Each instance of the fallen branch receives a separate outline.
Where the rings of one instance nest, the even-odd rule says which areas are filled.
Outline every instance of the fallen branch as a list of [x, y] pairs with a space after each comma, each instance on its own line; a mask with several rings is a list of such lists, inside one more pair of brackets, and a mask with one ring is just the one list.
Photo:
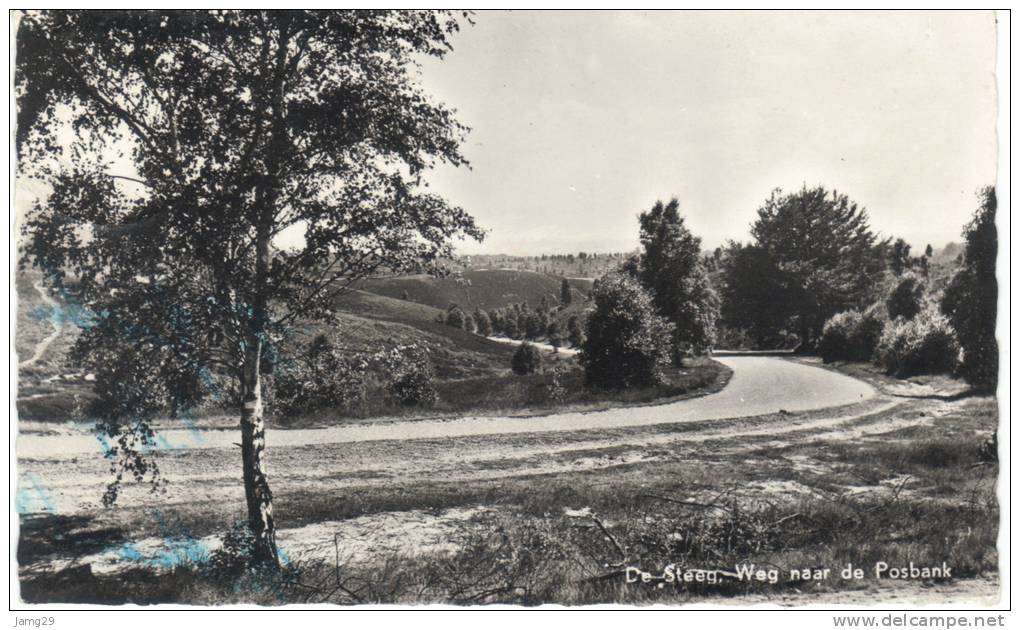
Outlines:
[[599, 519], [593, 515], [589, 516], [596, 524], [603, 533], [610, 541], [616, 549], [622, 559], [618, 562], [616, 566], [619, 566], [625, 563], [628, 557], [626, 552], [614, 536], [613, 536]]
[[790, 515], [789, 515], [778, 520], [770, 524], [772, 528], [792, 519], [804, 516], [800, 513], [795, 513]]
[[626, 574], [626, 569], [620, 569], [604, 574], [598, 575], [583, 579], [578, 582], [582, 584], [589, 583], [599, 582], [615, 578]]
[[723, 505], [712, 503], [701, 503], [681, 500], [650, 494], [643, 494], [638, 497], [645, 498], [650, 498], [659, 500], [670, 503], [703, 509], [718, 509], [729, 512], [733, 512], [732, 508]]

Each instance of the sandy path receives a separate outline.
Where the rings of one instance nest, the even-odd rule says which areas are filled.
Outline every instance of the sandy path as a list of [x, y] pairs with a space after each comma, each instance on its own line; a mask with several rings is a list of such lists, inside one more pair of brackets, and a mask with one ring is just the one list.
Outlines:
[[[277, 496], [313, 491], [328, 495], [352, 488], [372, 488], [432, 481], [475, 482], [583, 470], [594, 470], [657, 460], [666, 455], [660, 449], [695, 448], [707, 442], [716, 442], [715, 453], [743, 453], [764, 438], [777, 445], [817, 441], [815, 435], [829, 435], [832, 442], [861, 438], [931, 421], [931, 417], [917, 416], [896, 420], [871, 421], [900, 402], [879, 399], [849, 408], [782, 418], [745, 419], [729, 421], [658, 431], [653, 427], [610, 432], [545, 433], [509, 438], [499, 435], [442, 440], [384, 441], [306, 445], [270, 449], [269, 468]], [[107, 462], [97, 452], [92, 456], [54, 456], [43, 459], [22, 459], [19, 463], [28, 511], [47, 509], [66, 514], [95, 508], [110, 478]], [[235, 446], [231, 449], [179, 449], [162, 454], [159, 464], [164, 479], [171, 482], [158, 502], [164, 506], [183, 506], [202, 501], [234, 505], [244, 503]], [[126, 484], [118, 504], [123, 507], [148, 505], [152, 499], [146, 484]], [[45, 489], [45, 502], [36, 496], [36, 486]]]
[[[869, 384], [837, 373], [772, 357], [721, 357], [718, 359], [733, 370], [732, 380], [722, 391], [703, 397], [661, 405], [616, 408], [591, 412], [569, 412], [530, 417], [475, 416], [452, 419], [349, 425], [315, 429], [277, 430], [267, 434], [267, 444], [270, 448], [384, 440], [430, 439], [473, 436], [605, 429], [754, 416], [786, 411], [793, 412], [847, 405], [872, 398], [876, 392]], [[75, 435], [23, 435], [18, 438], [18, 457], [30, 458], [96, 451], [96, 440], [83, 431]], [[161, 432], [167, 443], [182, 448], [230, 448], [237, 439], [235, 430], [170, 430]]]
[[[50, 317], [49, 320], [54, 329], [54, 331], [40, 342], [36, 347], [32, 356], [24, 361], [19, 362], [19, 368], [23, 368], [32, 366], [39, 360], [49, 347], [59, 336], [64, 328], [60, 317]], [[55, 309], [59, 308], [57, 302], [50, 297], [41, 283], [37, 282], [32, 285], [40, 295], [48, 307], [55, 312]]]
[[[573, 356], [578, 354], [579, 350], [563, 346], [556, 348], [549, 344], [535, 341], [530, 341], [531, 345], [551, 353], [557, 353], [569, 356]], [[486, 338], [499, 343], [511, 345], [521, 345], [524, 341], [500, 337], [491, 336]]]
[[[404, 440], [608, 429], [764, 415], [782, 411], [793, 412], [848, 405], [872, 398], [877, 392], [869, 385], [856, 379], [823, 369], [773, 357], [733, 356], [718, 359], [733, 370], [731, 381], [722, 391], [702, 397], [660, 405], [616, 408], [589, 412], [569, 412], [530, 417], [466, 417], [448, 420], [429, 420], [371, 424], [347, 425], [315, 429], [275, 430], [267, 434], [267, 447], [272, 448], [388, 440]], [[69, 435], [20, 435], [17, 444], [18, 458], [52, 458], [56, 456], [97, 451], [97, 443], [93, 436], [83, 431]], [[235, 430], [169, 430], [160, 433], [165, 445], [185, 449], [231, 448], [238, 438]]]

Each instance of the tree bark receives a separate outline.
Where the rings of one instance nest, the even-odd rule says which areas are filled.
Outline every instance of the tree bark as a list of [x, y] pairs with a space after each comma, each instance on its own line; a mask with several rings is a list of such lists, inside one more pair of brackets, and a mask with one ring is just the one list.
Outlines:
[[278, 552], [275, 539], [275, 525], [273, 513], [272, 496], [264, 462], [265, 434], [259, 362], [261, 344], [256, 344], [254, 352], [249, 352], [246, 358], [244, 396], [241, 420], [241, 440], [243, 474], [246, 497], [249, 527], [254, 538], [253, 562], [258, 565], [279, 568]]
[[268, 42], [263, 48], [263, 67], [271, 72], [272, 82], [265, 94], [270, 112], [265, 173], [256, 189], [255, 216], [255, 258], [254, 291], [252, 298], [252, 314], [246, 339], [242, 390], [243, 408], [241, 422], [243, 467], [249, 526], [254, 537], [254, 561], [259, 565], [279, 568], [271, 494], [264, 464], [265, 434], [261, 386], [261, 363], [269, 322], [269, 275], [271, 264], [271, 243], [275, 206], [279, 192], [281, 143], [285, 133], [283, 124], [284, 82], [289, 36], [285, 20], [278, 37], [275, 59], [270, 63]]
[[806, 313], [802, 312], [799, 317], [800, 339], [800, 343], [797, 351], [802, 353], [807, 352], [811, 349], [810, 336], [810, 324]]

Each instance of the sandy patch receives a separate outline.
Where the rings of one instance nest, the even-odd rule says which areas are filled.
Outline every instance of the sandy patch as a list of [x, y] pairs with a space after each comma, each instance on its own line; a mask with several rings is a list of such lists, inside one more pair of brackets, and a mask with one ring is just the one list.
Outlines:
[[[362, 566], [375, 564], [389, 557], [412, 557], [421, 555], [452, 554], [460, 548], [460, 543], [474, 518], [489, 511], [486, 507], [449, 509], [438, 515], [419, 510], [375, 514], [346, 520], [318, 522], [304, 527], [280, 529], [277, 533], [277, 543], [282, 555], [288, 562], [317, 560]], [[119, 573], [134, 568], [148, 568], [158, 572], [205, 560], [223, 544], [219, 534], [200, 538], [172, 537], [163, 538], [153, 537], [112, 546], [101, 551], [76, 558], [51, 557], [22, 568], [27, 573], [59, 571], [75, 566], [89, 565], [93, 574], [106, 575]]]

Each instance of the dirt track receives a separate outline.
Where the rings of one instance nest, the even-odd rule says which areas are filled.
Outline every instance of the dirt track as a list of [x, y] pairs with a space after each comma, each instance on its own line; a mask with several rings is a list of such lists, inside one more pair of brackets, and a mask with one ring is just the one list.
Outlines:
[[[864, 382], [833, 372], [773, 357], [753, 356], [733, 356], [718, 359], [734, 371], [727, 388], [714, 394], [668, 404], [617, 408], [591, 412], [571, 412], [528, 417], [468, 417], [449, 420], [433, 420], [347, 425], [318, 429], [277, 430], [267, 434], [267, 446], [273, 448], [388, 440], [434, 439], [457, 437], [550, 432], [591, 431], [764, 415], [782, 412], [797, 412], [864, 402], [876, 395], [874, 388]], [[22, 434], [18, 439], [17, 452], [19, 459], [40, 458], [95, 452], [100, 448], [94, 437], [83, 430], [63, 435]], [[160, 433], [167, 446], [182, 449], [230, 448], [238, 438], [234, 430], [169, 430]]]
[[[61, 334], [63, 330], [63, 324], [60, 317], [51, 316], [49, 320], [54, 329], [53, 332], [37, 344], [32, 356], [19, 362], [19, 368], [23, 368], [32, 366], [40, 359], [50, 346]], [[40, 295], [45, 304], [51, 309], [58, 309], [59, 306], [56, 301], [52, 299], [41, 282], [37, 282], [32, 285]]]

